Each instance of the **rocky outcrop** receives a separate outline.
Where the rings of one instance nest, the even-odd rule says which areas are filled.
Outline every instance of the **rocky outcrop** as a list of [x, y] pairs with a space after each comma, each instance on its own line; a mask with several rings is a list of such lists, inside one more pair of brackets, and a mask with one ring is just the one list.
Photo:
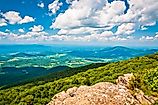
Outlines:
[[132, 92], [128, 89], [130, 85], [129, 82], [134, 76], [132, 75], [134, 74], [125, 74], [124, 76], [120, 76], [117, 80], [116, 82], [117, 84], [108, 83], [108, 82], [97, 83], [96, 85], [90, 86], [80, 86], [79, 88], [75, 87], [68, 89], [66, 92], [64, 91], [56, 95], [52, 98], [52, 101], [47, 105], [151, 105], [155, 102], [156, 98], [147, 96], [145, 96], [143, 92], [138, 89], [137, 90], [138, 92], [133, 96], [134, 95], [130, 93]]
[[128, 88], [130, 88], [130, 82], [133, 78], [134, 80], [134, 78], [133, 74], [124, 74], [123, 76], [119, 76], [117, 80], [116, 81], [117, 84], [120, 85], [124, 86]]

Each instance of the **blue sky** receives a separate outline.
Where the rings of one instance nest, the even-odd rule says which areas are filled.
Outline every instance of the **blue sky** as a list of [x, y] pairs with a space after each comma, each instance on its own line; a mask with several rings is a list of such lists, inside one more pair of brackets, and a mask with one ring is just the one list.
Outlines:
[[16, 44], [20, 43], [26, 44], [30, 43], [51, 44], [57, 43], [60, 44], [87, 44], [110, 45], [126, 45], [153, 46], [157, 46], [158, 44], [158, 8], [158, 1], [156, 0], [109, 0], [48, 0], [0, 0], [0, 44]]

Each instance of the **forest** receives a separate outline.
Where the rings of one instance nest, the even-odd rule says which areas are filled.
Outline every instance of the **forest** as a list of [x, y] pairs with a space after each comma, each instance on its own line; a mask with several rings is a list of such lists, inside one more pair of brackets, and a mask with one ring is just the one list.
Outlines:
[[[76, 86], [87, 85], [93, 85], [99, 82], [110, 82], [115, 83], [116, 79], [120, 76], [127, 73], [133, 73], [135, 77], [135, 79], [131, 84], [131, 90], [135, 91], [134, 90], [134, 88], [138, 88], [142, 90], [145, 94], [150, 95], [157, 97], [158, 97], [158, 53], [154, 54], [148, 55], [142, 57], [138, 57], [127, 60], [104, 64], [105, 65], [99, 64], [98, 63], [98, 67], [96, 63], [93, 69], [93, 67], [86, 69], [84, 67], [75, 70], [75, 68], [72, 70], [62, 72], [58, 72], [55, 77], [55, 74], [49, 74], [49, 76], [42, 77], [37, 79], [33, 81], [24, 83], [17, 86], [12, 86], [4, 88], [2, 87], [0, 91], [0, 105], [44, 105], [48, 103], [54, 95], [69, 88]], [[155, 103], [155, 105], [158, 104], [158, 103]]]

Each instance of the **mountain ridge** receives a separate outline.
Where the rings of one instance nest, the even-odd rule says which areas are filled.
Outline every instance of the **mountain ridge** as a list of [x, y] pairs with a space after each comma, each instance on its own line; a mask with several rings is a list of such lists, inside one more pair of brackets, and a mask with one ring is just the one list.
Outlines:
[[132, 87], [133, 88], [137, 88], [141, 90], [147, 95], [151, 96], [158, 97], [158, 90], [157, 86], [158, 82], [158, 53], [150, 55], [145, 56], [133, 58], [128, 60], [120, 61], [112, 63], [107, 64], [107, 65], [92, 69], [89, 69], [86, 71], [75, 74], [69, 77], [60, 78], [56, 80], [51, 81], [42, 83], [38, 82], [39, 83], [29, 83], [24, 85], [8, 88], [9, 89], [0, 90], [0, 104], [4, 105], [17, 104], [35, 104], [42, 105], [46, 104], [51, 101], [51, 99], [54, 95], [58, 93], [66, 90], [73, 87], [78, 87], [82, 85], [85, 85], [90, 86], [100, 82], [108, 82], [115, 83], [116, 79], [120, 76], [124, 74], [131, 73], [136, 77], [135, 81], [131, 83]]

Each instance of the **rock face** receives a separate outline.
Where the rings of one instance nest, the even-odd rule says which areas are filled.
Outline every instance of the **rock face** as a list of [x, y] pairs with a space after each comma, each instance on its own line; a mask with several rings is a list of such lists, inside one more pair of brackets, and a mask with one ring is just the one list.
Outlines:
[[117, 83], [118, 84], [114, 84], [106, 82], [98, 83], [96, 85], [90, 86], [81, 86], [78, 88], [76, 87], [68, 89], [65, 93], [64, 91], [56, 95], [52, 98], [52, 101], [47, 105], [150, 105], [154, 103], [156, 99], [152, 97], [145, 96], [143, 92], [139, 90], [137, 91], [139, 91], [135, 96], [135, 97], [131, 94], [129, 88], [128, 90], [129, 85], [129, 81], [133, 78], [133, 74], [125, 74], [125, 75], [118, 78]]

